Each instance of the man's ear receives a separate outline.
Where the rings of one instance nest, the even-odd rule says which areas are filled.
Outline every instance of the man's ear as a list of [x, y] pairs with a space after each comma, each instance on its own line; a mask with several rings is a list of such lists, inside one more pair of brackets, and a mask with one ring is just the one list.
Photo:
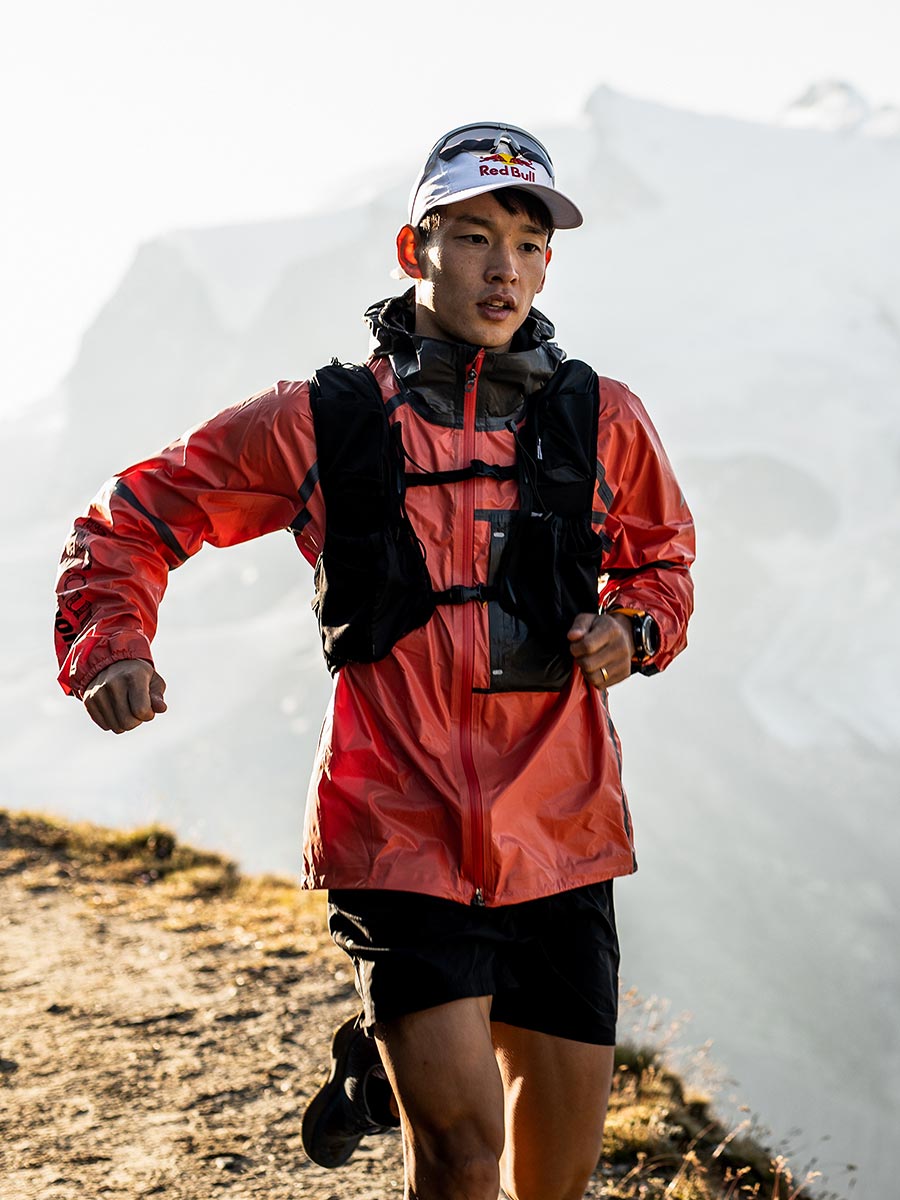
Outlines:
[[546, 278], [546, 271], [552, 257], [552, 248], [548, 246], [545, 253], [545, 263], [544, 274], [540, 284], [536, 290], [536, 294], [542, 291]]
[[406, 275], [414, 279], [424, 278], [416, 254], [416, 236], [414, 228], [408, 224], [402, 227], [397, 236], [396, 243], [399, 266]]

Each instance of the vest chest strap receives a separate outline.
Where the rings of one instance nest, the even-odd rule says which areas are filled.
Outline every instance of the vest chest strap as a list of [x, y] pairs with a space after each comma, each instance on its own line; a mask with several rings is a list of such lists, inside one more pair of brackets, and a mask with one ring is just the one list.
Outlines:
[[435, 604], [442, 604], [457, 605], [473, 601], [485, 603], [499, 598], [500, 590], [495, 586], [484, 584], [479, 584], [474, 586], [454, 585], [446, 589], [432, 592]]
[[452, 470], [433, 472], [406, 472], [404, 478], [406, 487], [432, 486], [463, 481], [472, 478], [490, 478], [498, 480], [512, 480], [517, 478], [517, 471], [515, 465], [488, 464], [475, 458], [468, 467]]

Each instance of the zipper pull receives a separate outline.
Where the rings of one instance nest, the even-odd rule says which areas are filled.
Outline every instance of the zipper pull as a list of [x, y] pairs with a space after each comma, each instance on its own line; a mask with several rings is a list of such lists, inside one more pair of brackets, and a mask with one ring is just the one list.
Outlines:
[[480, 907], [484, 907], [485, 903], [482, 890], [481, 888], [476, 888], [471, 902], [471, 906]]
[[475, 386], [485, 355], [485, 351], [482, 347], [477, 353], [466, 376], [466, 391], [470, 391]]
[[542, 442], [540, 437], [538, 436], [536, 446], [536, 457], [538, 461], [542, 461], [543, 457], [542, 450]]

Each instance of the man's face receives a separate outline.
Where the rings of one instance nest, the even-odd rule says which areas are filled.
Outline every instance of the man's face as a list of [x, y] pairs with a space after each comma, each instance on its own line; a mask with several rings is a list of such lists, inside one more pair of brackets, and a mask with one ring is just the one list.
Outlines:
[[[528, 315], [534, 297], [542, 288], [551, 252], [547, 245], [547, 233], [524, 212], [508, 213], [490, 193], [445, 206], [441, 223], [417, 254], [414, 268], [409, 267], [409, 241], [413, 231], [406, 226], [398, 238], [401, 266], [416, 277], [416, 334], [459, 342], [506, 352], [514, 335]], [[406, 257], [402, 245], [406, 237]]]

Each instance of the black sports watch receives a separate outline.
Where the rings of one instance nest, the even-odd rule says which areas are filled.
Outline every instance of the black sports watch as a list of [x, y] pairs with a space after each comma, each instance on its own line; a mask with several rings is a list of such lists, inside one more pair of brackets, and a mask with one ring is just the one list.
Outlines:
[[660, 648], [660, 637], [658, 625], [652, 615], [627, 609], [610, 609], [611, 614], [619, 613], [628, 617], [631, 621], [634, 651], [632, 660], [636, 667], [654, 656]]
[[631, 615], [635, 649], [635, 658], [639, 663], [651, 658], [657, 653], [660, 643], [659, 629], [655, 620], [649, 613]]

